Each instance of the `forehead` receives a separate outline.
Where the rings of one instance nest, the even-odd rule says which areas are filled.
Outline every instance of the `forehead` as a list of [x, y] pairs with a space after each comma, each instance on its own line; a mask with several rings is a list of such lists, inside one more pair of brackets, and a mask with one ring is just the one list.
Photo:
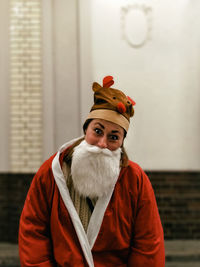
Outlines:
[[117, 124], [114, 123], [103, 119], [93, 119], [90, 124], [94, 126], [95, 125], [102, 125], [105, 129], [113, 131], [113, 130], [116, 131], [123, 133], [124, 131], [122, 127]]

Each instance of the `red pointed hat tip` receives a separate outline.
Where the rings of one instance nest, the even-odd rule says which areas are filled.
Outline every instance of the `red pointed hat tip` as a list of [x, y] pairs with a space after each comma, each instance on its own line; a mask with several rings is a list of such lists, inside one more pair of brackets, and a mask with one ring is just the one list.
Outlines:
[[136, 103], [131, 97], [127, 96], [128, 100], [132, 103], [133, 106], [137, 104]]
[[105, 78], [104, 76], [103, 83], [103, 87], [108, 88], [114, 84], [113, 77], [111, 76], [106, 76]]
[[124, 104], [121, 102], [120, 101], [117, 105], [117, 108], [120, 113], [125, 113], [126, 112], [126, 108]]

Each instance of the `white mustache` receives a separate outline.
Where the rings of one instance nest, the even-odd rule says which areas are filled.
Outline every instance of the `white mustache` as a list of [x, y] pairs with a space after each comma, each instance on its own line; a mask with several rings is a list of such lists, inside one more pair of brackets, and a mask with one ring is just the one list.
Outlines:
[[87, 151], [92, 153], [99, 154], [103, 154], [108, 156], [112, 156], [112, 152], [108, 149], [106, 148], [102, 149], [96, 146], [90, 146], [92, 147], [87, 147]]
[[[84, 142], [87, 143], [86, 150], [89, 152], [96, 154], [102, 154], [107, 156], [111, 156], [109, 157], [116, 155], [118, 153], [118, 149], [114, 151], [112, 151], [106, 148], [101, 148], [97, 146], [88, 144], [84, 139], [83, 144]], [[120, 148], [119, 148], [120, 150], [122, 149]]]

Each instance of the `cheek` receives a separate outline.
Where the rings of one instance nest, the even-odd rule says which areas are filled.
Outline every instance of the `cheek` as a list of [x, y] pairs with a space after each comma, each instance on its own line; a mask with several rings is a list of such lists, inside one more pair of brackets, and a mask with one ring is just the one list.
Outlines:
[[109, 148], [112, 152], [113, 151], [121, 147], [123, 143], [123, 140], [119, 140], [119, 142], [115, 143], [110, 143], [108, 146], [108, 150]]
[[113, 145], [108, 145], [108, 149], [112, 151], [115, 151], [118, 147], [119, 146]]
[[88, 144], [92, 145], [96, 144], [97, 141], [94, 135], [90, 132], [86, 132], [85, 139]]

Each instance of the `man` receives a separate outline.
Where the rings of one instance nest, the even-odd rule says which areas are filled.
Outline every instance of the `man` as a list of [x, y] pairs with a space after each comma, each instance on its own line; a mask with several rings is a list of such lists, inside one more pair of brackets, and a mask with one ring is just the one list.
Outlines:
[[94, 104], [84, 125], [84, 137], [70, 142], [62, 146], [60, 150], [42, 165], [33, 180], [28, 193], [20, 220], [19, 237], [19, 247], [21, 266], [38, 266], [42, 267], [59, 266], [93, 266], [97, 267], [104, 266], [164, 267], [165, 263], [163, 231], [153, 190], [148, 178], [141, 168], [135, 163], [129, 161], [123, 146], [123, 142], [128, 130], [130, 117], [134, 114], [134, 101], [119, 90], [111, 87], [114, 82], [111, 76], [106, 76], [103, 81], [103, 88], [97, 83], [93, 83], [94, 99]]

